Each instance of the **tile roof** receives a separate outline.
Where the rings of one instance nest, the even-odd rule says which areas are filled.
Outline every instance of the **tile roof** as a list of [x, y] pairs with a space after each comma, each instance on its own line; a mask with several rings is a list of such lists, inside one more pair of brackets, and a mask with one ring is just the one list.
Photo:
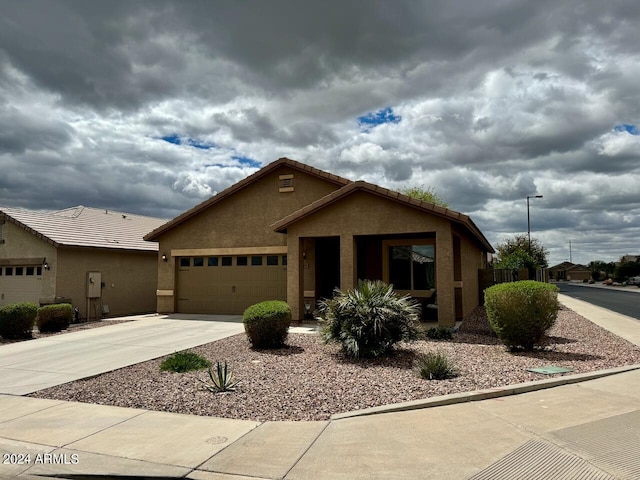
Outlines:
[[149, 242], [143, 240], [144, 235], [167, 221], [162, 219], [108, 210], [78, 206], [58, 211], [40, 211], [12, 208], [0, 207], [0, 216], [55, 246], [67, 246], [90, 247], [150, 251], [158, 251], [158, 244]]
[[283, 157], [267, 165], [261, 169], [203, 202], [190, 209], [146, 235], [144, 238], [149, 241], [156, 241], [161, 234], [171, 229], [232, 194], [247, 185], [264, 176], [282, 165], [285, 165], [327, 180], [341, 186], [353, 183], [349, 180], [330, 173], [323, 171], [300, 162]]
[[555, 269], [574, 270], [589, 270], [589, 267], [579, 264], [574, 264], [570, 262], [566, 261], [559, 264], [558, 264], [548, 268], [551, 269]]
[[271, 226], [275, 230], [279, 232], [285, 232], [288, 226], [305, 217], [333, 203], [358, 190], [363, 190], [374, 194], [412, 207], [437, 216], [443, 217], [462, 225], [491, 253], [495, 252], [490, 243], [474, 223], [470, 217], [459, 212], [445, 208], [407, 196], [403, 194], [363, 181], [355, 181], [339, 189], [285, 217]]

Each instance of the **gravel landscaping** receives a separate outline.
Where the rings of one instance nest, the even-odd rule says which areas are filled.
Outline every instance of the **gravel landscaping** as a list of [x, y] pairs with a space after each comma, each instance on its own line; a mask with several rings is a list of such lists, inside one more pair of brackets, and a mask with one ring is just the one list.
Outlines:
[[[240, 384], [235, 392], [213, 394], [205, 389], [197, 379], [206, 379], [206, 371], [183, 373], [160, 372], [159, 366], [164, 357], [94, 377], [43, 390], [29, 396], [191, 414], [263, 421], [274, 420], [325, 420], [335, 413], [453, 393], [504, 386], [549, 377], [526, 371], [530, 368], [553, 365], [572, 368], [574, 374], [640, 363], [640, 348], [599, 327], [568, 309], [560, 310], [556, 324], [549, 334], [548, 344], [544, 349], [533, 352], [510, 353], [490, 332], [483, 307], [478, 307], [463, 323], [453, 340], [424, 340], [399, 344], [392, 356], [377, 360], [349, 360], [342, 355], [337, 345], [324, 345], [317, 335], [303, 334], [290, 334], [287, 341], [288, 347], [277, 350], [252, 350], [244, 333], [239, 335], [191, 349], [213, 361], [226, 361]], [[431, 351], [444, 352], [461, 371], [458, 377], [447, 380], [422, 380], [416, 374], [413, 367], [417, 355]]]

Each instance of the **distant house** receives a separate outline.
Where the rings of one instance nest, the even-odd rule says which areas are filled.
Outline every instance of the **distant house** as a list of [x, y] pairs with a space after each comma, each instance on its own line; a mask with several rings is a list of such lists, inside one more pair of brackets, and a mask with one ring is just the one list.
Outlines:
[[564, 280], [569, 281], [580, 281], [591, 280], [592, 271], [586, 266], [565, 261], [554, 266], [548, 268], [547, 271], [551, 280], [562, 281]]
[[99, 318], [105, 314], [114, 316], [155, 311], [155, 298], [157, 279], [157, 245], [143, 240], [144, 234], [167, 221], [162, 219], [78, 206], [68, 209], [48, 212], [0, 207], [0, 305], [18, 302], [32, 302], [42, 304], [64, 301], [71, 302], [85, 318]]
[[158, 266], [158, 312], [241, 314], [250, 304], [269, 299], [286, 300], [291, 307], [294, 320], [300, 320], [323, 298], [330, 297], [336, 287], [344, 290], [353, 288], [359, 279], [382, 280], [393, 285], [398, 293], [409, 294], [429, 305], [437, 302], [438, 322], [449, 326], [479, 305], [478, 269], [486, 268], [487, 253], [495, 250], [469, 217], [460, 213], [412, 198], [363, 181], [354, 182], [283, 157], [182, 214], [149, 234], [144, 239], [159, 243], [159, 253], [162, 259]]
[[619, 262], [616, 262], [616, 264], [627, 263], [640, 262], [640, 256], [636, 255], [625, 255], [621, 257]]

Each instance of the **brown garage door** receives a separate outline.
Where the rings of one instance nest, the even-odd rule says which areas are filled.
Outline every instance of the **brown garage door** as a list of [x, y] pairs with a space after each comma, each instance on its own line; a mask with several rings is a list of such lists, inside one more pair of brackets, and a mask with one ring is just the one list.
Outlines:
[[247, 307], [264, 300], [286, 300], [286, 255], [243, 255], [241, 256], [181, 257], [177, 259], [178, 268], [177, 283], [177, 311], [183, 313], [236, 314], [242, 314]]

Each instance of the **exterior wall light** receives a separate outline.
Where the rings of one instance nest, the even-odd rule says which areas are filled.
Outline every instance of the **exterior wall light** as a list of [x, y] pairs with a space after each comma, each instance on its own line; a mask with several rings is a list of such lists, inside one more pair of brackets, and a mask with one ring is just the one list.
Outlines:
[[165, 254], [163, 254], [162, 257], [161, 257], [164, 262], [167, 262], [168, 260], [167, 255]]

